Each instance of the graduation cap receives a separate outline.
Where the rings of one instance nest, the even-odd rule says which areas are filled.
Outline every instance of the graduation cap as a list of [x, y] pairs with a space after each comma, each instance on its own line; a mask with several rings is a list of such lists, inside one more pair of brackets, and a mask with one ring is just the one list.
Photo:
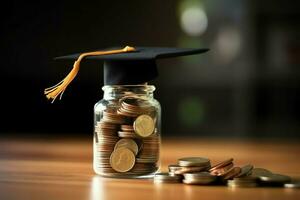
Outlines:
[[65, 90], [75, 77], [79, 71], [80, 63], [83, 59], [92, 59], [104, 61], [104, 85], [135, 85], [142, 84], [154, 79], [158, 76], [156, 61], [158, 59], [198, 54], [208, 51], [208, 49], [175, 48], [157, 47], [133, 47], [127, 46], [124, 48], [117, 48], [107, 49], [79, 54], [74, 54], [55, 58], [58, 60], [61, 59], [69, 59], [76, 60], [71, 71], [61, 82], [49, 88], [45, 89], [44, 93], [48, 99], [53, 99], [53, 101], [60, 95], [61, 98]]

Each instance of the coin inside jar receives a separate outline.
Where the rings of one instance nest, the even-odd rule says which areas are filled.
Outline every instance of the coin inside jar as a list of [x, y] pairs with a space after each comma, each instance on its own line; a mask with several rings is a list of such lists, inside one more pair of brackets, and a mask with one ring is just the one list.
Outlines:
[[154, 131], [155, 127], [154, 120], [148, 115], [143, 114], [143, 115], [138, 116], [134, 122], [133, 126], [135, 133], [142, 137], [147, 137], [151, 135]]
[[132, 153], [133, 151], [136, 156], [138, 152], [138, 146], [135, 141], [131, 139], [123, 138], [124, 139], [120, 139], [115, 145], [114, 149], [117, 150], [115, 149], [122, 147], [126, 147], [128, 148], [132, 151]]
[[119, 148], [118, 148], [114, 151], [112, 153], [110, 157], [110, 164], [113, 169], [118, 172], [126, 172], [132, 169], [135, 163], [135, 156], [133, 152], [129, 149], [125, 147], [121, 147]]

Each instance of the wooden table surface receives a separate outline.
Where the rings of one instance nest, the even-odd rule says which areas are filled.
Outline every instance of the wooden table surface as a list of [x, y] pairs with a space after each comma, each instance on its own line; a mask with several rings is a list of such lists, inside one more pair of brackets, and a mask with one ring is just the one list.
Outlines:
[[[113, 199], [138, 199], [142, 200], [153, 199], [222, 199], [281, 199], [300, 199], [300, 189], [273, 188], [228, 188], [224, 186], [193, 186], [181, 184], [155, 184], [150, 180], [108, 179], [95, 175], [92, 169], [92, 141], [63, 139], [41, 141], [35, 140], [23, 140], [1, 139], [0, 144], [0, 200], [7, 200], [19, 199], [24, 200], [53, 200], [84, 199], [92, 200]], [[172, 139], [163, 139], [162, 150], [162, 170], [166, 170], [168, 164], [176, 163], [177, 158], [187, 156], [202, 156], [209, 157], [213, 163], [227, 158], [234, 157], [236, 166], [250, 163], [258, 167], [264, 167], [274, 172], [286, 174], [296, 178], [300, 178], [300, 164], [299, 157], [300, 147], [298, 142], [272, 141], [251, 141], [200, 139], [196, 140]]]

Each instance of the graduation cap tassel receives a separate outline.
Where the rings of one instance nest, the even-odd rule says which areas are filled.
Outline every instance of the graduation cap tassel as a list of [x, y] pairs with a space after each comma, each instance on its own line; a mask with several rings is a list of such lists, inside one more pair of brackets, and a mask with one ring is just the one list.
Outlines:
[[121, 49], [106, 51], [101, 51], [89, 52], [81, 54], [78, 58], [74, 63], [73, 68], [69, 74], [61, 81], [57, 84], [44, 90], [44, 93], [48, 99], [52, 99], [52, 104], [59, 95], [61, 99], [64, 92], [70, 83], [71, 83], [78, 73], [80, 67], [80, 63], [82, 59], [88, 56], [106, 55], [111, 54], [115, 54], [129, 52], [135, 51], [135, 49], [134, 47], [126, 46], [125, 48]]

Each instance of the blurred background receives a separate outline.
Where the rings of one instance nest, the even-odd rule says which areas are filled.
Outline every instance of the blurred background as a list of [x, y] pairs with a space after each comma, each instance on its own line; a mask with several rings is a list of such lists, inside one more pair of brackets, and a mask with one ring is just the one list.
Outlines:
[[73, 63], [65, 61], [54, 61], [53, 57], [114, 46], [161, 46], [210, 48], [209, 53], [182, 58], [158, 60], [160, 77], [151, 83], [157, 86], [155, 97], [162, 103], [162, 136], [179, 137], [276, 138], [300, 139], [300, 53], [300, 8], [299, 1], [267, 0], [263, 1], [257, 0], [160, 0], [142, 1], [138, 0], [124, 1], [77, 1], [67, 2], [54, 0], [37, 2], [19, 1], [12, 0], [2, 4], [0, 36], [1, 48], [0, 86], [2, 91], [0, 101], [0, 132], [2, 137], [45, 137], [76, 136], [92, 138], [94, 104], [102, 98], [103, 73], [101, 62], [87, 61], [82, 63], [80, 73], [64, 94], [63, 100], [52, 104], [43, 96], [43, 89], [59, 82], [70, 70]]

